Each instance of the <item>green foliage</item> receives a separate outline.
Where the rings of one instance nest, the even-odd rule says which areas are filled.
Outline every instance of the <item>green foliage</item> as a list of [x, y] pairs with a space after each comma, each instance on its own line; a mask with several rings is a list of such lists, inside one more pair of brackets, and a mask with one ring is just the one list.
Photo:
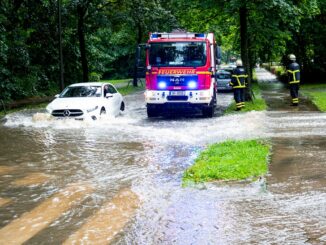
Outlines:
[[211, 145], [205, 150], [201, 152], [195, 161], [195, 164], [186, 170], [183, 176], [183, 184], [186, 185], [195, 182], [194, 183], [218, 180], [241, 180], [260, 176], [266, 174], [268, 169], [267, 165], [268, 161], [268, 157], [270, 149], [270, 145], [257, 140], [230, 141]]
[[101, 78], [101, 75], [95, 72], [91, 72], [89, 78], [90, 81], [95, 82], [99, 82]]
[[[322, 0], [284, 0], [248, 1], [232, 0], [228, 1], [196, 0], [85, 0], [63, 0], [62, 5], [62, 29], [65, 84], [79, 82], [83, 79], [82, 53], [84, 53], [89, 72], [102, 75], [105, 79], [130, 77], [132, 73], [136, 45], [147, 40], [149, 32], [168, 32], [177, 28], [197, 32], [214, 32], [218, 43], [222, 45], [223, 59], [226, 63], [232, 55], [239, 57], [240, 51], [239, 18], [239, 9], [245, 6], [248, 10], [248, 25], [249, 55], [251, 65], [257, 62], [282, 61], [286, 66], [286, 55], [295, 52], [302, 67], [303, 81], [326, 81], [325, 73], [326, 43], [322, 41], [326, 35], [326, 2]], [[32, 1], [17, 1], [1, 0], [0, 8], [0, 98], [6, 100], [14, 100], [28, 96], [48, 94], [59, 89], [59, 76], [57, 1], [42, 0]], [[81, 45], [80, 29], [82, 30], [86, 45]]]

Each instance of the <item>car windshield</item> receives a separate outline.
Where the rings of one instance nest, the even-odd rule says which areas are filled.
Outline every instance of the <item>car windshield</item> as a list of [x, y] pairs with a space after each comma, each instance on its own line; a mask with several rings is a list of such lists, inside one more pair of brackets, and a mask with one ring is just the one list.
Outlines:
[[206, 42], [165, 42], [163, 43], [151, 43], [149, 51], [149, 59], [150, 65], [154, 66], [163, 67], [161, 66], [168, 67], [176, 67], [174, 66], [183, 67], [189, 67], [189, 66], [193, 67], [204, 66], [206, 63]]
[[60, 98], [77, 97], [100, 97], [101, 95], [101, 90], [102, 92], [101, 86], [75, 86], [71, 87], [68, 87], [61, 93]]
[[218, 79], [230, 79], [231, 78], [230, 74], [220, 73], [218, 73], [217, 76]]

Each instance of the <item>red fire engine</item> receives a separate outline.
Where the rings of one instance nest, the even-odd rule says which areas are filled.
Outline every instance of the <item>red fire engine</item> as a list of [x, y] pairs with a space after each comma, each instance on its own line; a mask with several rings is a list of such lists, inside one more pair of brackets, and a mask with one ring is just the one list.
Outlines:
[[184, 110], [199, 111], [206, 117], [212, 117], [216, 104], [216, 88], [215, 79], [217, 56], [219, 48], [216, 45], [213, 33], [201, 34], [203, 33], [151, 33], [150, 38], [147, 44], [146, 59], [147, 72], [146, 73], [146, 84], [145, 99], [147, 106], [147, 111], [148, 117], [155, 117], [167, 112], [173, 111], [179, 109]]

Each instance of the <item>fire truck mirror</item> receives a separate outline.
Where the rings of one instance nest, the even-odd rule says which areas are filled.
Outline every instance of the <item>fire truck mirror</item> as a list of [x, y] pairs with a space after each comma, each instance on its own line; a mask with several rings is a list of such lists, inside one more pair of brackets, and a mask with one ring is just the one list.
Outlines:
[[221, 64], [222, 54], [222, 50], [220, 46], [217, 46], [216, 49], [216, 62], [219, 66]]
[[217, 59], [216, 62], [217, 65], [221, 65], [221, 59]]

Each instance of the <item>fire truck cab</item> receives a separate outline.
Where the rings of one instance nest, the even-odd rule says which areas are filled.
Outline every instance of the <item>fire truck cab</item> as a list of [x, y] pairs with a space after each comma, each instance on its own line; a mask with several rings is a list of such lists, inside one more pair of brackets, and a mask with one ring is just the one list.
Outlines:
[[212, 117], [216, 104], [216, 86], [215, 79], [217, 55], [219, 49], [216, 45], [213, 33], [151, 33], [147, 44], [146, 57], [146, 84], [145, 99], [147, 107], [147, 113], [148, 117], [155, 117], [167, 112], [179, 110], [191, 110], [192, 112], [199, 111], [206, 117]]

